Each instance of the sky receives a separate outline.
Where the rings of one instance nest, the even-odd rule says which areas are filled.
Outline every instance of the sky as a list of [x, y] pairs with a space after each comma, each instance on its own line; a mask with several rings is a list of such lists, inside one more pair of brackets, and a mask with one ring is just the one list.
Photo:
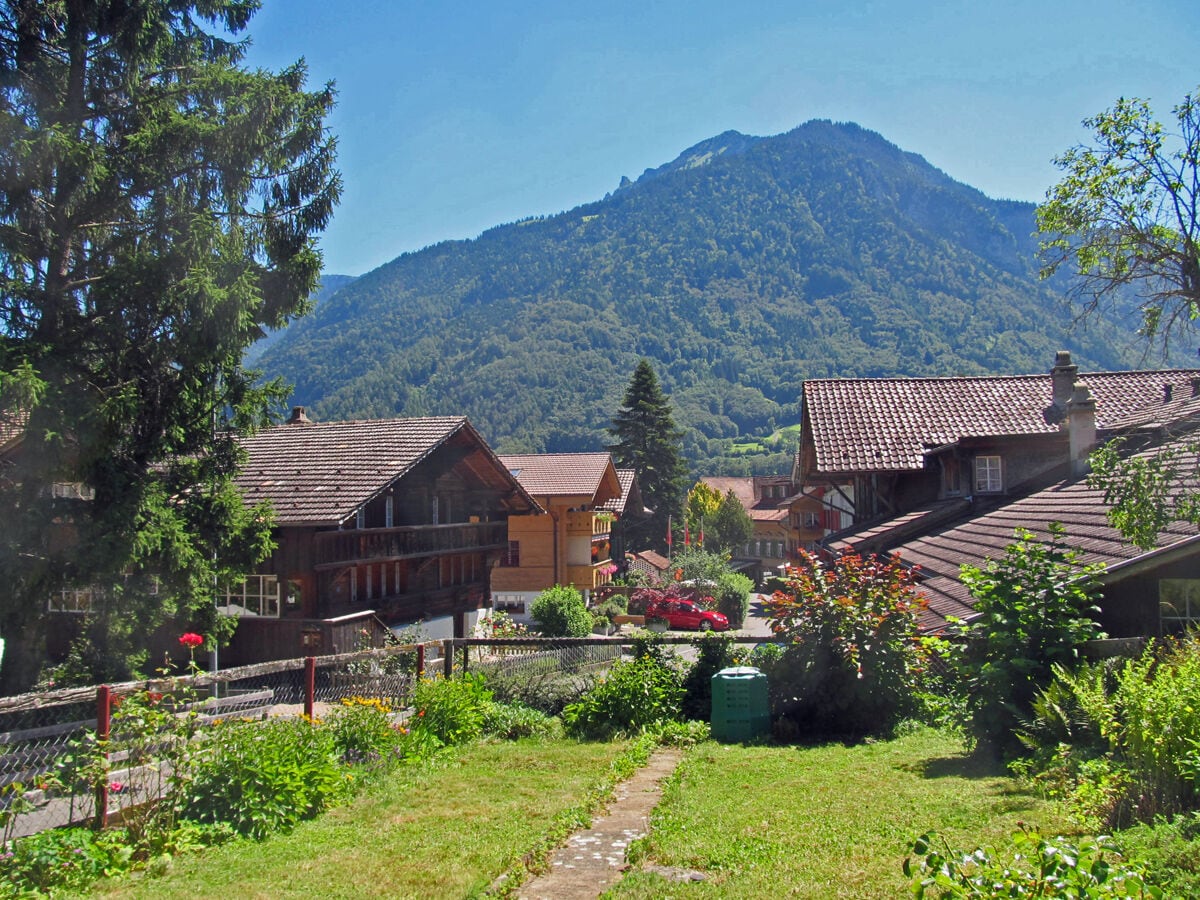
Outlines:
[[621, 182], [672, 160], [690, 146], [729, 129], [761, 136], [783, 133], [813, 118], [855, 122], [993, 197], [1038, 202], [1059, 176], [1052, 159], [1089, 137], [1081, 120], [1110, 108], [1119, 97], [1144, 97], [1164, 122], [1181, 98], [1200, 87], [1200, 3], [1192, 0], [799, 0], [788, 2], [677, 0], [523, 2], [519, 0], [267, 0], [250, 25], [249, 65], [277, 70], [304, 57], [312, 86], [334, 81], [339, 101], [328, 125], [338, 138], [344, 197], [321, 241], [327, 273], [361, 275], [403, 254], [444, 240], [471, 239], [490, 227], [534, 215], [551, 215], [601, 198]]

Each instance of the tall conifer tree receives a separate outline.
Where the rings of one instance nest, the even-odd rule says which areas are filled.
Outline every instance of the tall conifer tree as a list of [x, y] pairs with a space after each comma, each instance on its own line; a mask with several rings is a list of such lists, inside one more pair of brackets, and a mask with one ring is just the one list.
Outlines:
[[608, 447], [618, 467], [635, 470], [646, 505], [654, 512], [638, 536], [642, 547], [665, 548], [668, 524], [671, 518], [680, 519], [687, 490], [688, 474], [681, 452], [682, 431], [675, 426], [669, 399], [665, 395], [649, 361], [643, 358], [636, 368], [624, 397], [623, 405], [614, 418], [609, 431], [617, 441]]
[[83, 663], [98, 678], [125, 675], [154, 626], [182, 610], [197, 629], [213, 633], [213, 584], [244, 572], [268, 551], [269, 520], [245, 510], [230, 481], [238, 462], [236, 435], [264, 423], [283, 390], [240, 368], [243, 350], [258, 337], [302, 312], [322, 268], [314, 237], [325, 227], [340, 192], [334, 141], [323, 124], [334, 100], [332, 85], [308, 92], [303, 61], [276, 73], [244, 68], [244, 32], [259, 0], [3, 0], [0, 4], [0, 422], [5, 442], [19, 431], [19, 445], [0, 474], [0, 633], [7, 641], [0, 686], [13, 690], [36, 673], [46, 603], [62, 589], [96, 587]]

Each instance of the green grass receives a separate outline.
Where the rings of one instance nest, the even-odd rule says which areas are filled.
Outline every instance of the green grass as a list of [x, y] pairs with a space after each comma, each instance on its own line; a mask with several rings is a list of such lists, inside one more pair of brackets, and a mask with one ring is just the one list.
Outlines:
[[[1002, 841], [1021, 819], [1054, 831], [1072, 833], [1057, 809], [1017, 790], [1012, 779], [973, 769], [954, 738], [923, 730], [894, 741], [856, 746], [783, 747], [704, 744], [687, 752], [655, 815], [652, 835], [635, 845], [635, 858], [648, 863], [699, 869], [708, 881], [683, 885], [635, 868], [608, 896], [620, 898], [797, 896], [864, 900], [907, 895], [900, 866], [910, 839], [933, 827], [959, 846]], [[177, 860], [165, 877], [116, 880], [96, 892], [119, 897], [478, 897], [505, 871], [523, 872], [525, 858], [540, 860], [573, 829], [580, 826], [621, 765], [627, 770], [637, 749], [628, 744], [580, 744], [564, 741], [475, 744], [422, 768], [404, 770], [368, 790], [352, 804], [262, 843], [242, 842]]]
[[966, 759], [955, 739], [930, 730], [892, 741], [851, 747], [832, 745], [806, 748], [705, 745], [691, 752], [675, 774], [653, 818], [651, 835], [636, 845], [631, 856], [643, 864], [699, 870], [707, 877], [702, 883], [678, 883], [635, 867], [606, 898], [722, 897], [893, 898], [908, 895], [900, 867], [910, 841], [926, 829], [936, 829], [956, 845], [1002, 844], [1020, 820], [1060, 834], [1074, 832], [1059, 809], [1018, 790], [1012, 779], [978, 770]]
[[475, 744], [439, 758], [431, 765], [403, 770], [371, 787], [352, 804], [300, 825], [291, 833], [256, 843], [243, 841], [175, 860], [167, 876], [116, 880], [98, 885], [94, 892], [108, 896], [159, 898], [241, 898], [464, 897], [479, 893], [528, 854], [536, 856], [588, 821], [587, 809], [612, 779], [611, 767], [631, 755], [629, 743], [521, 742]]

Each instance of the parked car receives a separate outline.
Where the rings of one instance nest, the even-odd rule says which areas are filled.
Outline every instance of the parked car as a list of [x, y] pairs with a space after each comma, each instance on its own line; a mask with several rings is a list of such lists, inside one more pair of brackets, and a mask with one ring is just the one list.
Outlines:
[[728, 618], [722, 613], [705, 609], [694, 601], [686, 599], [672, 599], [668, 600], [651, 601], [646, 607], [645, 615], [647, 620], [655, 618], [666, 619], [671, 629], [691, 629], [705, 631], [723, 631], [729, 628]]

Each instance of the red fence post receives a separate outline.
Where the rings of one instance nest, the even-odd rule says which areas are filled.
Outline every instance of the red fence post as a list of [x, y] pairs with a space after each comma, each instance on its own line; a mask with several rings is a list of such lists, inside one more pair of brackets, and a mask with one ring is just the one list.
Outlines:
[[417, 679], [424, 677], [425, 665], [425, 646], [423, 642], [416, 645], [416, 669], [415, 674]]
[[314, 717], [315, 685], [315, 657], [311, 656], [305, 658], [305, 714], [311, 723]]
[[109, 788], [107, 760], [109, 756], [107, 744], [110, 738], [111, 726], [111, 688], [107, 685], [100, 685], [97, 690], [97, 700], [96, 715], [97, 721], [96, 734], [101, 750], [101, 757], [104, 761], [103, 778], [96, 784], [96, 829], [102, 829], [107, 825]]

